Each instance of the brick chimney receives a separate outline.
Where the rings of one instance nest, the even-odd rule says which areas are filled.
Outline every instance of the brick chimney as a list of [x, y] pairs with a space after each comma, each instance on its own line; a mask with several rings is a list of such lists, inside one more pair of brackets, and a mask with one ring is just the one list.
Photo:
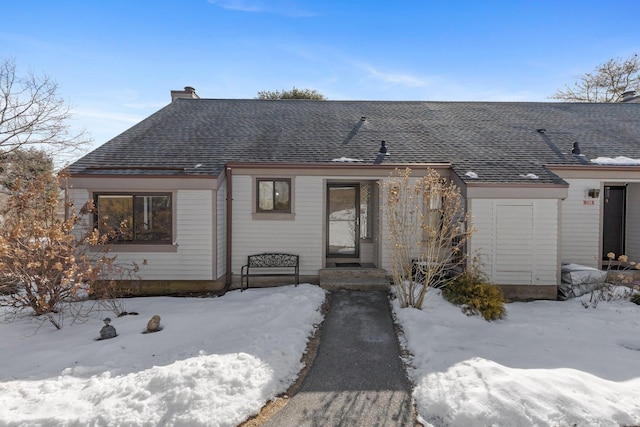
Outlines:
[[195, 99], [199, 99], [199, 97], [196, 93], [194, 88], [190, 86], [186, 86], [185, 85], [184, 90], [171, 90], [171, 100], [172, 102], [179, 98]]

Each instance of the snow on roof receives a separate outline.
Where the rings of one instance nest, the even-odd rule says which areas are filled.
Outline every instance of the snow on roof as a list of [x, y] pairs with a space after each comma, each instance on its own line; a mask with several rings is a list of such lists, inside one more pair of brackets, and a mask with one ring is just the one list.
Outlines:
[[478, 178], [478, 174], [472, 171], [467, 171], [465, 175], [466, 176], [473, 179], [477, 179]]
[[527, 178], [535, 180], [539, 179], [539, 176], [535, 174], [531, 173], [527, 173], [529, 174], [520, 174], [519, 176], [523, 178]]
[[622, 156], [618, 156], [614, 158], [606, 157], [599, 157], [595, 159], [591, 159], [591, 162], [596, 164], [603, 165], [640, 165], [640, 159], [634, 159]]
[[339, 158], [335, 158], [330, 161], [335, 162], [344, 162], [348, 163], [355, 162], [362, 162], [365, 160], [361, 159], [355, 159], [346, 157], [343, 157]]

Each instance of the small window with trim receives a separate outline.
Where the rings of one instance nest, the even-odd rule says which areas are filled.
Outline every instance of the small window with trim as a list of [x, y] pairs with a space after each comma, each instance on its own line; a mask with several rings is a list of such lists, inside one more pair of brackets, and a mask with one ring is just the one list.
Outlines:
[[97, 227], [101, 235], [106, 235], [109, 241], [116, 243], [149, 243], [172, 244], [172, 195], [164, 193], [131, 194], [121, 193], [95, 194], [94, 199], [96, 210], [95, 218]]
[[261, 213], [291, 213], [291, 179], [271, 178], [258, 178], [256, 181], [257, 191], [256, 212]]

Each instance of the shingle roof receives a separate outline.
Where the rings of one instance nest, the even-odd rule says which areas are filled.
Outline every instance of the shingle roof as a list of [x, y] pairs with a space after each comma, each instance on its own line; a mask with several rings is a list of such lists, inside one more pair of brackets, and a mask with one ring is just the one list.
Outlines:
[[[69, 169], [72, 174], [93, 174], [218, 175], [226, 162], [285, 162], [327, 164], [338, 158], [360, 159], [364, 164], [389, 163], [451, 163], [458, 174], [469, 181], [501, 183], [533, 182], [525, 174], [540, 176], [536, 183], [563, 183], [561, 179], [546, 169], [545, 164], [584, 164], [597, 157], [640, 157], [640, 104], [526, 103], [469, 102], [250, 100], [223, 99], [178, 99], [72, 164]], [[378, 151], [382, 140], [386, 141], [389, 156], [379, 156]], [[574, 156], [571, 151], [574, 142], [579, 142], [583, 156]], [[468, 171], [477, 173], [478, 179], [465, 178]]]

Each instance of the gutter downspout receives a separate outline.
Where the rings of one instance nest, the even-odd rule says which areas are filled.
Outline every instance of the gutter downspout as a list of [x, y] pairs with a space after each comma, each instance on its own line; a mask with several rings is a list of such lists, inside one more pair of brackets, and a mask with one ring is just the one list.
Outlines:
[[224, 296], [231, 286], [232, 278], [232, 263], [231, 259], [232, 253], [232, 182], [232, 167], [225, 167], [226, 191], [226, 257], [225, 262], [226, 266], [225, 281], [225, 287], [216, 295], [220, 296]]

